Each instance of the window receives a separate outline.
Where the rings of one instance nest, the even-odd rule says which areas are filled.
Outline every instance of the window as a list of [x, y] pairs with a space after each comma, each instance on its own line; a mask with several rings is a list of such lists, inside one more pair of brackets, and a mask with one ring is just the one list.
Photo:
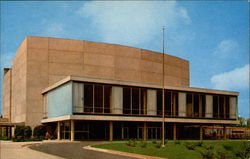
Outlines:
[[84, 84], [84, 112], [93, 112], [93, 84]]
[[157, 115], [162, 115], [162, 90], [157, 90]]
[[123, 113], [126, 114], [131, 114], [131, 89], [127, 87], [124, 87], [123, 90]]
[[105, 85], [104, 86], [104, 113], [110, 113], [110, 107], [111, 93], [111, 86]]
[[103, 101], [104, 103], [103, 98], [104, 100], [103, 93], [104, 95], [103, 89], [103, 85], [94, 85], [94, 112], [98, 113], [102, 113], [103, 111]]
[[187, 93], [186, 98], [186, 103], [187, 107], [186, 105], [187, 111], [187, 115], [188, 117], [192, 117], [193, 113], [193, 94], [189, 93]]
[[139, 93], [139, 88], [132, 88], [132, 114], [139, 114], [139, 103], [140, 105], [139, 100], [140, 102]]
[[219, 106], [218, 108], [218, 103], [219, 101], [218, 96], [213, 96], [213, 116], [214, 118], [218, 118], [219, 110], [218, 111]]

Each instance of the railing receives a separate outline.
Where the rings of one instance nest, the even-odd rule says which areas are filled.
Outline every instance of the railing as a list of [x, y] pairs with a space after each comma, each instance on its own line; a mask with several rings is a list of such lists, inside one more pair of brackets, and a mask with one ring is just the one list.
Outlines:
[[[114, 108], [112, 109], [103, 107], [83, 106], [85, 107], [74, 107], [73, 112], [75, 114], [106, 114], [106, 115], [110, 114], [115, 115], [134, 116], [143, 116], [158, 117], [162, 117], [162, 110], [156, 110], [132, 109], [122, 109]], [[190, 118], [203, 119], [201, 118], [208, 119], [218, 119], [222, 120], [229, 119], [236, 119], [237, 115], [235, 114], [223, 114], [223, 115], [220, 113], [207, 113], [203, 112], [201, 113], [197, 112], [189, 113], [191, 112], [186, 112], [174, 111], [176, 112], [170, 111], [166, 111], [165, 109], [165, 117], [172, 118]]]

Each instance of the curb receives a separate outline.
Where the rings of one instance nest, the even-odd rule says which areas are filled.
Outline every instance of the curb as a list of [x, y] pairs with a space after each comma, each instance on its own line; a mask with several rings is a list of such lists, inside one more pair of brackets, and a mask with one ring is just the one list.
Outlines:
[[83, 149], [95, 151], [107, 153], [118, 155], [129, 157], [131, 157], [141, 159], [165, 159], [167, 158], [156, 157], [144, 155], [131, 153], [118, 151], [112, 150], [103, 149], [99, 148], [95, 148], [90, 146], [87, 146], [83, 147]]

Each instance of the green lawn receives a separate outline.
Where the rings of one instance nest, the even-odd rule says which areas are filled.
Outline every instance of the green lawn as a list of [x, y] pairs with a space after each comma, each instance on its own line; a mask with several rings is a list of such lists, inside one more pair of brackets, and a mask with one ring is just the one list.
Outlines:
[[[216, 140], [218, 141], [203, 141], [202, 146], [198, 146], [199, 141], [180, 141], [176, 143], [172, 141], [168, 141], [168, 142], [165, 147], [161, 148], [160, 148], [156, 146], [161, 144], [158, 140], [156, 144], [149, 140], [146, 144], [140, 141], [136, 141], [136, 146], [128, 146], [128, 142], [112, 142], [104, 144], [96, 145], [92, 147], [121, 151], [125, 152], [141, 154], [145, 155], [161, 157], [171, 159], [201, 159], [202, 157], [201, 153], [200, 152], [214, 153], [217, 157], [219, 159], [218, 154], [218, 152], [223, 154], [227, 157], [224, 159], [241, 159], [238, 157], [236, 157], [236, 151], [239, 151], [238, 152], [243, 149], [243, 142], [245, 142], [248, 147], [250, 148], [250, 142], [245, 141], [233, 141], [225, 140], [227, 141], [220, 140], [220, 141]], [[188, 149], [186, 145], [189, 145], [190, 148], [194, 147], [194, 150], [192, 150]], [[209, 146], [215, 147], [211, 149], [210, 148], [209, 150]], [[141, 146], [144, 144], [146, 147]], [[197, 146], [192, 146], [195, 145]], [[222, 146], [225, 145], [227, 146]], [[226, 148], [229, 147], [228, 149]]]

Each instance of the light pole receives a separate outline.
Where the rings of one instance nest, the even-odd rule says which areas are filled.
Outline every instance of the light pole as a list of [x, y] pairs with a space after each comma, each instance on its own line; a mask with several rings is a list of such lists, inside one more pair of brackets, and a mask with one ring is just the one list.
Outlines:
[[165, 99], [164, 86], [164, 48], [165, 50], [164, 45], [164, 38], [165, 26], [163, 26], [162, 31], [162, 47], [163, 51], [162, 49], [163, 65], [162, 63], [163, 67], [163, 77], [162, 81], [163, 79], [162, 84], [162, 145], [160, 146], [164, 147], [165, 145], [165, 107], [164, 109], [165, 105], [165, 101], [164, 103]]

